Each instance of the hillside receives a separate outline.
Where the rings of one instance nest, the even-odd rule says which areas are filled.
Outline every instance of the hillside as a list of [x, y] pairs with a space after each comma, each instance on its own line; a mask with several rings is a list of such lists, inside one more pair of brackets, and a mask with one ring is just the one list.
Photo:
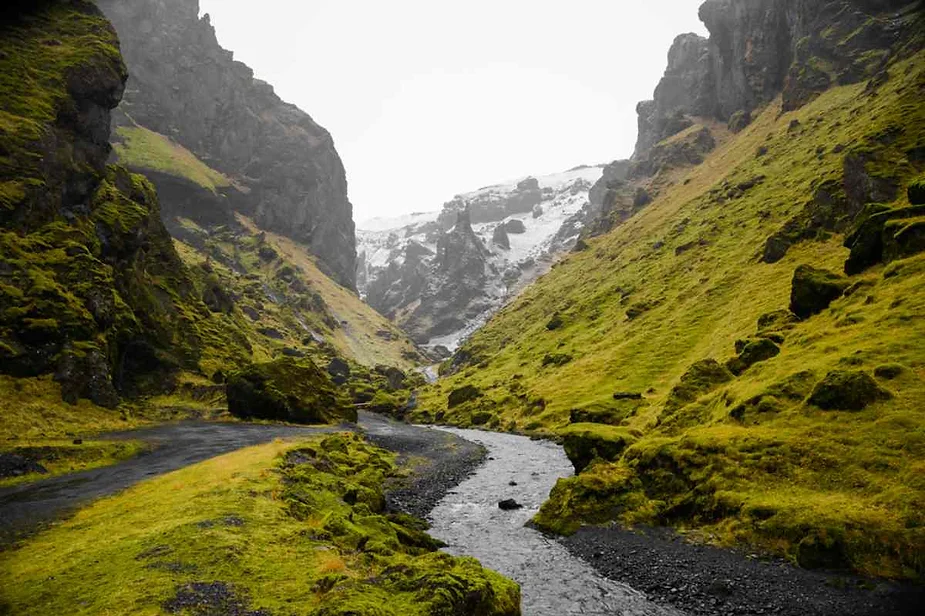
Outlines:
[[[413, 419], [553, 435], [562, 439], [579, 475], [560, 482], [534, 522], [544, 529], [571, 534], [583, 523], [670, 524], [701, 540], [784, 555], [806, 567], [844, 567], [876, 576], [921, 579], [924, 571], [925, 428], [920, 411], [925, 398], [925, 310], [921, 183], [925, 164], [925, 60], [921, 6], [916, 3], [826, 3], [785, 11], [782, 2], [710, 0], [700, 9], [711, 39], [684, 34], [676, 42], [654, 100], [640, 104], [640, 141], [627, 172], [630, 183], [644, 178], [657, 188], [649, 204], [614, 220], [497, 314], [442, 366], [445, 378], [421, 394]], [[610, 183], [616, 193], [633, 188], [619, 177]]]
[[[138, 146], [156, 146], [137, 127], [164, 135], [234, 182], [224, 190], [225, 208], [249, 216], [263, 229], [283, 234], [307, 246], [326, 274], [351, 289], [355, 282], [355, 236], [344, 168], [330, 134], [302, 110], [279, 99], [271, 85], [254, 77], [252, 70], [219, 45], [208, 15], [200, 17], [199, 0], [101, 0], [98, 4], [116, 28], [130, 76], [125, 95], [114, 120], [121, 138]], [[154, 152], [143, 156], [159, 171]]]

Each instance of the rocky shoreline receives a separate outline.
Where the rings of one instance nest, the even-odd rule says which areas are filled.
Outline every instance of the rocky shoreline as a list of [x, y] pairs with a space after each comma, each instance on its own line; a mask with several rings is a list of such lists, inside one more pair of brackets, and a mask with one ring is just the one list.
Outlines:
[[445, 432], [412, 426], [369, 413], [361, 413], [360, 423], [366, 431], [366, 438], [375, 445], [399, 454], [400, 459], [412, 465], [414, 474], [409, 481], [393, 487], [386, 495], [388, 509], [407, 513], [424, 520], [430, 512], [445, 495], [469, 476], [484, 460], [487, 454], [484, 447]]
[[558, 539], [572, 554], [585, 560], [604, 576], [629, 585], [647, 594], [650, 600], [675, 607], [693, 615], [735, 614], [745, 616], [774, 615], [787, 616], [901, 616], [920, 614], [925, 596], [925, 588], [823, 571], [800, 569], [780, 560], [759, 559], [738, 551], [689, 543], [671, 529], [651, 528], [631, 530], [613, 526], [583, 528], [573, 535]]

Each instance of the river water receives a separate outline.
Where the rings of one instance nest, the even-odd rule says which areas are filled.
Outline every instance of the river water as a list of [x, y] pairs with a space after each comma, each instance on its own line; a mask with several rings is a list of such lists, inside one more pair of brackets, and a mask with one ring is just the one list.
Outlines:
[[[534, 441], [522, 436], [449, 428], [438, 428], [487, 447], [489, 459], [473, 475], [444, 497], [430, 514], [431, 535], [449, 544], [446, 550], [452, 554], [474, 556], [485, 566], [517, 581], [521, 586], [523, 616], [621, 615], [626, 616], [679, 616], [681, 612], [653, 604], [641, 593], [628, 586], [603, 577], [584, 561], [573, 556], [556, 541], [524, 525], [537, 511], [558, 479], [572, 475], [572, 467], [560, 446], [546, 441]], [[502, 511], [498, 506], [499, 500], [512, 498], [525, 507], [512, 511]]]

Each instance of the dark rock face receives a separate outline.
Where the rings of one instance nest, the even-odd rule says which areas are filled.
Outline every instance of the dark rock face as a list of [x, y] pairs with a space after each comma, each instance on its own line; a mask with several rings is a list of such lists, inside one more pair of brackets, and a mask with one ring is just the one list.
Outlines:
[[344, 170], [329, 133], [298, 108], [282, 101], [269, 84], [255, 79], [250, 68], [234, 60], [232, 53], [220, 47], [207, 15], [200, 20], [198, 0], [101, 0], [100, 6], [115, 25], [131, 76], [122, 108], [137, 123], [176, 140], [214, 168], [235, 179], [246, 191], [229, 190], [228, 197], [231, 207], [253, 217], [261, 227], [282, 233], [306, 244], [336, 280], [353, 289], [355, 282], [355, 235]]
[[804, 265], [800, 265], [794, 272], [791, 291], [790, 310], [799, 317], [804, 319], [819, 313], [826, 309], [834, 301], [843, 295], [849, 283], [845, 278], [831, 272]]
[[873, 265], [925, 251], [925, 243], [923, 237], [921, 219], [925, 214], [925, 205], [915, 205], [904, 208], [892, 208], [878, 204], [869, 204], [862, 213], [856, 227], [846, 238], [844, 244], [851, 252], [845, 264], [845, 272], [850, 275], [856, 274]]
[[510, 249], [510, 241], [508, 234], [504, 225], [500, 225], [494, 229], [492, 239], [492, 243], [503, 249]]
[[874, 379], [864, 371], [832, 371], [815, 387], [807, 402], [825, 410], [849, 410], [858, 411], [877, 401], [891, 398], [892, 394], [880, 387]]
[[698, 14], [710, 33], [708, 40], [691, 33], [679, 36], [671, 47], [666, 72], [655, 92], [654, 99], [638, 104], [639, 134], [634, 159], [642, 157], [658, 142], [689, 127], [692, 122], [688, 116], [701, 116], [729, 122], [733, 131], [743, 128], [751, 111], [783, 92], [783, 111], [798, 109], [834, 83], [854, 83], [875, 75], [889, 55], [889, 48], [916, 25], [908, 21], [876, 17], [915, 4], [906, 0], [884, 0], [878, 3], [859, 0], [834, 0], [830, 2], [816, 2], [808, 0], [705, 0]]
[[356, 421], [356, 412], [338, 395], [330, 378], [309, 360], [297, 361], [291, 358], [285, 358], [268, 363], [257, 364], [231, 374], [227, 377], [226, 388], [229, 412], [237, 417], [279, 420], [301, 423], [326, 423], [340, 421]]

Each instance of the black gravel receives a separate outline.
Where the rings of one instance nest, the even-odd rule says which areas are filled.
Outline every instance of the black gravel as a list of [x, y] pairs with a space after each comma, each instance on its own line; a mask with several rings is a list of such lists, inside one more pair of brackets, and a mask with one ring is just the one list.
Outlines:
[[902, 616], [925, 613], [925, 588], [877, 581], [835, 573], [800, 569], [780, 560], [761, 560], [736, 551], [687, 543], [669, 529], [644, 529], [632, 531], [617, 527], [584, 528], [574, 535], [560, 540], [571, 553], [584, 559], [608, 578], [625, 583], [645, 593], [650, 600], [678, 608], [690, 614], [703, 615], [730, 614], [747, 616], [758, 615], [799, 616]]
[[360, 424], [370, 441], [380, 447], [398, 453], [400, 463], [411, 463], [414, 470], [412, 477], [390, 488], [386, 495], [387, 505], [390, 510], [403, 512], [424, 519], [447, 493], [467, 478], [484, 460], [487, 454], [484, 447], [445, 432], [399, 423], [386, 418], [368, 413], [361, 413]]

